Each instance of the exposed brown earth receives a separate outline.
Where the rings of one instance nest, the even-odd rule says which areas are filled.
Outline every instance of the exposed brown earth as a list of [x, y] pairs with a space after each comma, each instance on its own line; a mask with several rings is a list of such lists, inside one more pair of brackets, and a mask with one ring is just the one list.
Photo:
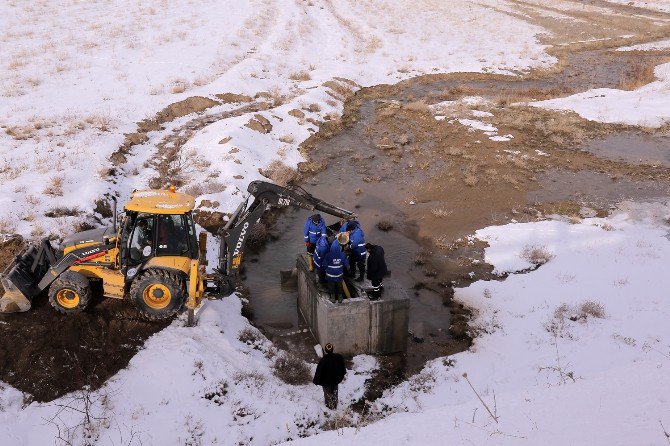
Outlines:
[[[33, 308], [27, 313], [0, 314], [0, 380], [30, 395], [37, 401], [50, 401], [60, 396], [87, 386], [94, 390], [128, 364], [147, 338], [166, 327], [171, 321], [150, 322], [139, 319], [136, 309], [128, 302], [115, 299], [103, 299], [99, 291], [95, 300], [86, 311], [70, 315], [61, 315], [52, 308], [45, 297], [39, 297], [33, 303]], [[0, 245], [0, 270], [4, 270], [23, 246], [21, 239], [13, 239]]]

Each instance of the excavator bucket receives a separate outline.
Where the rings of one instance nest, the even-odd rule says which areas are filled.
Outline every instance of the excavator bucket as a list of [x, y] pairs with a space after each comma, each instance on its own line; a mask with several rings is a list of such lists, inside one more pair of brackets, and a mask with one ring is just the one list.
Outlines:
[[38, 285], [55, 259], [53, 249], [45, 239], [39, 244], [32, 244], [25, 248], [6, 269], [0, 277], [0, 281], [6, 293], [0, 299], [0, 312], [5, 313], [24, 312], [30, 310], [32, 300], [43, 291]]

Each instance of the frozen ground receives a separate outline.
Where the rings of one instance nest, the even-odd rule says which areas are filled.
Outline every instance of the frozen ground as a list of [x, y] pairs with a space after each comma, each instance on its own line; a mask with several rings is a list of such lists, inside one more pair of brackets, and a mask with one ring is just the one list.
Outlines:
[[[543, 30], [481, 4], [464, 0], [446, 3], [435, 1], [323, 1], [255, 0], [225, 3], [212, 0], [194, 0], [163, 3], [46, 1], [28, 3], [4, 2], [0, 7], [3, 22], [0, 50], [3, 68], [0, 72], [0, 125], [6, 130], [0, 134], [0, 232], [15, 232], [36, 237], [54, 231], [63, 235], [90, 215], [96, 198], [108, 191], [120, 192], [123, 201], [131, 189], [144, 186], [157, 173], [146, 161], [156, 157], [156, 144], [177, 125], [170, 122], [164, 131], [152, 132], [148, 143], [136, 147], [127, 163], [113, 167], [107, 159], [123, 142], [123, 134], [135, 130], [135, 123], [153, 115], [169, 104], [196, 95], [212, 97], [217, 93], [245, 94], [271, 107], [261, 114], [273, 125], [267, 134], [244, 127], [254, 113], [238, 113], [203, 130], [184, 152], [187, 163], [197, 158], [198, 169], [182, 178], [188, 186], [199, 185], [198, 196], [219, 201], [222, 211], [231, 211], [249, 180], [259, 178], [258, 169], [279, 158], [292, 167], [301, 159], [296, 147], [324, 120], [336, 118], [341, 111], [343, 95], [358, 86], [392, 82], [422, 73], [461, 71], [507, 72], [551, 65], [555, 60], [544, 52], [536, 37]], [[68, 208], [61, 217], [47, 218], [43, 214], [55, 208]], [[237, 110], [241, 104], [224, 104], [210, 112]], [[111, 178], [109, 168], [114, 168], [124, 179]], [[288, 115], [290, 110], [300, 110], [302, 116]]]
[[[472, 325], [478, 336], [470, 351], [433, 361], [420, 374], [387, 393], [373, 404], [372, 412], [393, 415], [361, 429], [349, 428], [312, 437], [298, 444], [432, 444], [661, 445], [667, 442], [666, 433], [670, 427], [670, 404], [667, 391], [670, 385], [670, 330], [666, 323], [670, 310], [665, 294], [668, 285], [665, 273], [670, 256], [670, 233], [667, 220], [670, 210], [667, 203], [627, 205], [610, 219], [588, 218], [577, 224], [559, 220], [491, 227], [477, 231], [476, 237], [489, 242], [485, 258], [501, 273], [513, 273], [505, 281], [479, 282], [456, 292], [456, 299], [477, 311]], [[490, 415], [465, 378], [464, 374], [497, 420]]]
[[620, 123], [655, 128], [660, 127], [670, 121], [670, 64], [664, 64], [655, 68], [654, 72], [657, 80], [632, 91], [605, 88], [591, 90], [567, 97], [531, 103], [531, 105], [557, 110], [573, 110], [583, 117], [590, 120], [609, 123]]

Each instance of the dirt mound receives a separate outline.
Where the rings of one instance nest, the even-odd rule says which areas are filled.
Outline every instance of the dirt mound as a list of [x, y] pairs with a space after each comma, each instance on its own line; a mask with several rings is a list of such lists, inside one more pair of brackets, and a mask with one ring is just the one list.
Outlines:
[[[0, 380], [30, 394], [38, 401], [49, 401], [89, 384], [93, 389], [100, 387], [107, 379], [126, 366], [148, 337], [164, 328], [169, 322], [150, 322], [141, 320], [132, 304], [115, 299], [104, 299], [98, 291], [97, 297], [86, 312], [63, 316], [50, 307], [45, 296], [38, 297], [28, 313], [0, 314]], [[23, 246], [22, 239], [13, 239], [0, 245], [0, 271], [4, 269]]]

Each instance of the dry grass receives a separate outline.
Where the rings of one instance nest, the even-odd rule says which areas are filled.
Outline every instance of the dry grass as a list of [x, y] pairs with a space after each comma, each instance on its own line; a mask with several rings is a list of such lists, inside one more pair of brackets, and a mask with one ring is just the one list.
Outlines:
[[292, 73], [289, 77], [291, 80], [300, 81], [307, 81], [311, 80], [311, 76], [309, 72], [305, 70], [304, 70]]
[[58, 196], [63, 196], [63, 181], [64, 183], [63, 177], [57, 176], [53, 176], [50, 180], [48, 184], [42, 192], [47, 195]]
[[15, 233], [16, 229], [16, 227], [14, 223], [11, 219], [5, 218], [0, 218], [0, 233], [3, 234], [11, 234]]
[[587, 300], [580, 304], [577, 309], [577, 314], [578, 318], [584, 320], [590, 317], [595, 318], [602, 319], [606, 317], [604, 305], [597, 301]]
[[323, 86], [324, 86], [331, 90], [329, 93], [333, 98], [341, 101], [344, 100], [350, 96], [352, 92], [351, 86], [339, 81], [331, 81], [324, 82]]
[[299, 175], [297, 171], [289, 167], [279, 160], [272, 161], [267, 169], [259, 169], [259, 171], [262, 175], [271, 180], [278, 185], [285, 186], [293, 182], [298, 179]]
[[469, 174], [464, 177], [464, 182], [467, 186], [472, 187], [478, 184], [479, 181], [477, 176], [473, 174]]
[[46, 217], [53, 218], [69, 216], [77, 216], [82, 212], [76, 207], [69, 208], [67, 207], [56, 207], [51, 209], [44, 214]]
[[274, 375], [286, 383], [292, 385], [303, 385], [311, 382], [311, 374], [309, 369], [305, 362], [287, 353], [285, 353], [277, 357], [273, 366], [273, 371]]
[[442, 208], [435, 208], [431, 209], [431, 214], [437, 218], [446, 218], [452, 215], [453, 214], [453, 210], [444, 208], [445, 207], [440, 207]]
[[544, 246], [532, 246], [528, 245], [521, 251], [520, 257], [535, 265], [539, 266], [545, 264], [555, 256]]
[[113, 124], [110, 116], [100, 115], [92, 115], [85, 118], [84, 122], [90, 126], [102, 132], [106, 132], [110, 131], [116, 127]]
[[634, 90], [651, 82], [655, 79], [654, 73], [655, 65], [647, 63], [640, 59], [631, 64], [619, 84], [619, 88], [625, 90]]
[[283, 143], [290, 144], [294, 143], [295, 139], [292, 135], [284, 135], [279, 138], [279, 141]]
[[427, 113], [431, 113], [431, 111], [429, 107], [425, 102], [421, 101], [413, 101], [415, 102], [410, 102], [403, 106], [404, 109], [419, 112]]
[[184, 93], [190, 86], [189, 82], [183, 79], [177, 79], [173, 81], [172, 82], [169, 90], [173, 94], [177, 94]]

